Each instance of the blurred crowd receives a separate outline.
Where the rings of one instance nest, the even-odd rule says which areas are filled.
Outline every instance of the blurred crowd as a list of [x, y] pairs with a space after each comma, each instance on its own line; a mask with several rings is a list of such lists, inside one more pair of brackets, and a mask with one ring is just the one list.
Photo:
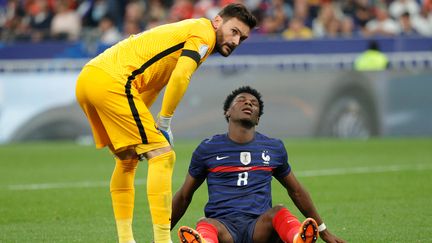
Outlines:
[[91, 39], [99, 41], [105, 44], [111, 44], [137, 33], [155, 26], [185, 19], [202, 17], [211, 18], [215, 16], [222, 7], [231, 2], [242, 2], [252, 10], [259, 22], [258, 28], [253, 32], [263, 35], [276, 35], [292, 39], [386, 36], [432, 36], [432, 0], [0, 0], [0, 42], [25, 41], [38, 42], [48, 40], [64, 40], [71, 41]]

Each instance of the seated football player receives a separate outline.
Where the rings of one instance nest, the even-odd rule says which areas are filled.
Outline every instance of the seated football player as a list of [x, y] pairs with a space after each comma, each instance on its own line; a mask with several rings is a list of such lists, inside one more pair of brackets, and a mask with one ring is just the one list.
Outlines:
[[[207, 179], [209, 199], [205, 208], [205, 217], [199, 220], [195, 229], [185, 226], [180, 227], [178, 231], [180, 242], [187, 243], [234, 243], [315, 242], [320, 235], [323, 241], [341, 243], [345, 241], [332, 234], [326, 227], [322, 219], [318, 213], [308, 193], [295, 177], [288, 162], [288, 156], [282, 141], [278, 139], [270, 138], [254, 130], [263, 112], [263, 103], [260, 92], [248, 86], [237, 88], [227, 96], [224, 105], [224, 112], [228, 125], [228, 133], [216, 135], [201, 142], [194, 152], [184, 184], [176, 193], [173, 199], [172, 218], [171, 228], [173, 228], [186, 211], [196, 190]], [[281, 205], [272, 207], [271, 182], [273, 176], [285, 187], [290, 197], [300, 211], [306, 218], [302, 223], [288, 209]]]

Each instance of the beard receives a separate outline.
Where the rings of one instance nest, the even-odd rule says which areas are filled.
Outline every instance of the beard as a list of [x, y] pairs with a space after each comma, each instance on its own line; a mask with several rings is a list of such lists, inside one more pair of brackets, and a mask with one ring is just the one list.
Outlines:
[[229, 53], [225, 52], [222, 47], [221, 45], [217, 44], [215, 49], [216, 49], [217, 52], [221, 55], [225, 57], [229, 56]]
[[241, 126], [245, 128], [249, 129], [257, 125], [257, 122], [254, 121], [250, 119], [241, 119], [240, 122]]
[[[220, 29], [216, 31], [216, 41], [215, 50], [220, 54], [225, 57], [229, 56], [232, 53], [227, 51], [226, 51], [223, 49], [224, 45], [222, 42], [224, 38], [223, 39], [223, 34], [221, 30]], [[233, 48], [230, 49], [233, 50]]]

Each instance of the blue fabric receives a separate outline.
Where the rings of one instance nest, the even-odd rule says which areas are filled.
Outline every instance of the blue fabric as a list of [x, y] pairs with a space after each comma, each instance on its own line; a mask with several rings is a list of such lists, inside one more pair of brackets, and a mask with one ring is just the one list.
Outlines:
[[204, 140], [193, 153], [189, 169], [189, 173], [192, 177], [199, 178], [207, 178], [207, 183], [209, 196], [209, 200], [205, 208], [205, 217], [212, 218], [226, 217], [234, 215], [259, 216], [272, 207], [271, 182], [273, 175], [277, 178], [282, 178], [289, 174], [291, 169], [288, 163], [288, 156], [283, 143], [281, 140], [270, 138], [257, 132], [252, 142], [244, 144], [239, 144], [232, 141], [228, 138], [227, 134], [216, 135], [209, 139]]
[[233, 239], [234, 243], [249, 243], [253, 242], [253, 235], [256, 223], [258, 219], [258, 217], [253, 217], [242, 215], [238, 215], [234, 217], [224, 218], [218, 218], [217, 220], [223, 224], [227, 228]]

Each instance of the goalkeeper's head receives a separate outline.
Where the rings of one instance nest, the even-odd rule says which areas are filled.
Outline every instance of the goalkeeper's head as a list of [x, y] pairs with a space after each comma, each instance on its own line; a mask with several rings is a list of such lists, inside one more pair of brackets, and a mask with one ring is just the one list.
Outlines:
[[248, 86], [243, 86], [233, 91], [226, 97], [223, 108], [225, 117], [228, 122], [229, 122], [231, 118], [235, 116], [237, 118], [245, 125], [250, 126], [254, 126], [258, 124], [259, 119], [263, 113], [263, 109], [264, 105], [262, 100], [261, 95], [257, 90]]

